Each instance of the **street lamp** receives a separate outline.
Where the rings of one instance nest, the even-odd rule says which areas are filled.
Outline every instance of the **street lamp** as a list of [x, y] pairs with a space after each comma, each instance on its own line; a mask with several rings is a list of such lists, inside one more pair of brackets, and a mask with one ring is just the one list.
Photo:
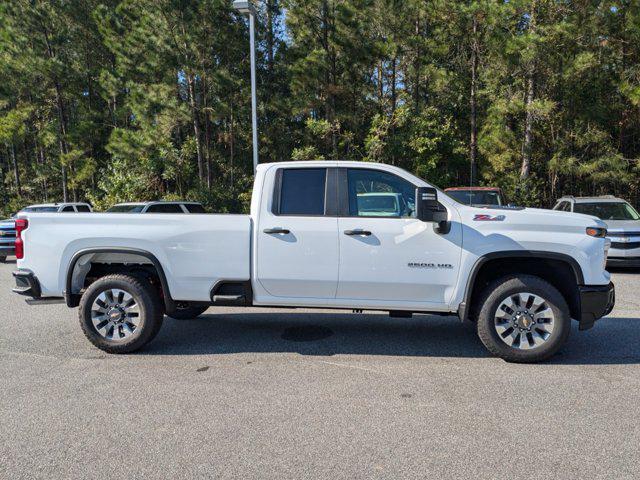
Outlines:
[[233, 7], [243, 14], [249, 16], [250, 38], [250, 52], [251, 74], [251, 93], [252, 115], [252, 128], [253, 150], [253, 167], [255, 175], [258, 163], [258, 138], [257, 115], [256, 84], [255, 48], [255, 23], [256, 11], [251, 1], [234, 0]]

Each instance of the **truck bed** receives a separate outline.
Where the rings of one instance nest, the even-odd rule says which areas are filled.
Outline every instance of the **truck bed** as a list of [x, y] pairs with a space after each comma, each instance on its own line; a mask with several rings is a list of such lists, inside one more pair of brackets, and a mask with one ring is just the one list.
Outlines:
[[[179, 300], [206, 301], [210, 300], [210, 290], [220, 280], [250, 280], [250, 262], [251, 218], [244, 215], [206, 214], [108, 214], [93, 213], [79, 214], [41, 213], [21, 215], [29, 220], [28, 229], [22, 234], [25, 241], [25, 257], [17, 263], [20, 268], [37, 271], [43, 296], [62, 296], [70, 261], [80, 251], [98, 248], [128, 248], [147, 251], [156, 257], [164, 269], [172, 297]], [[98, 257], [98, 261], [109, 262], [109, 255]]]

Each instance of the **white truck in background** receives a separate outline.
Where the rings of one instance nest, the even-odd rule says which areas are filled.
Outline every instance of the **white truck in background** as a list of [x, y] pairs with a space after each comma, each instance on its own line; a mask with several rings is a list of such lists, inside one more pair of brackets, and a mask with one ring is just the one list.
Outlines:
[[[221, 305], [382, 310], [399, 317], [420, 313], [451, 315], [476, 322], [479, 336], [490, 352], [511, 362], [541, 362], [558, 351], [569, 335], [572, 317], [584, 331], [613, 308], [615, 290], [605, 267], [607, 245], [605, 224], [593, 217], [549, 210], [506, 208], [479, 208], [462, 205], [413, 175], [390, 165], [356, 162], [318, 161], [263, 164], [257, 168], [250, 215], [183, 214], [78, 214], [71, 216], [23, 213], [16, 221], [18, 254], [15, 292], [31, 297], [29, 303], [65, 301], [69, 307], [79, 306], [80, 323], [89, 341], [111, 354], [136, 351], [158, 334], [165, 313], [174, 318], [193, 318], [211, 306]], [[392, 216], [384, 201], [379, 213], [373, 201], [362, 200], [381, 192], [402, 207]]]

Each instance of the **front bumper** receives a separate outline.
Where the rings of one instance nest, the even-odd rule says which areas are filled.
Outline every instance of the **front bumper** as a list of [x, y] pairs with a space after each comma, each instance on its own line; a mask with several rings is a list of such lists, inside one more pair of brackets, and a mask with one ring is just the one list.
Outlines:
[[640, 267], [640, 256], [634, 257], [614, 257], [608, 256], [607, 261], [607, 267]]
[[615, 288], [612, 282], [607, 285], [585, 286], [580, 286], [579, 289], [581, 309], [581, 316], [579, 326], [579, 330], [586, 330], [594, 326], [595, 321], [609, 314], [613, 309], [615, 302]]

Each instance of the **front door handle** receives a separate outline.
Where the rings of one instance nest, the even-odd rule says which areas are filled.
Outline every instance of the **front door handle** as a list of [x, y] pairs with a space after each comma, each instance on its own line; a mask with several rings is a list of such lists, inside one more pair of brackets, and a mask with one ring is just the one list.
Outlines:
[[355, 229], [353, 230], [345, 230], [344, 233], [345, 235], [354, 236], [370, 236], [372, 233], [370, 231], [359, 229]]
[[269, 234], [289, 234], [290, 230], [282, 228], [277, 227], [275, 228], [268, 228], [263, 230], [264, 233]]

